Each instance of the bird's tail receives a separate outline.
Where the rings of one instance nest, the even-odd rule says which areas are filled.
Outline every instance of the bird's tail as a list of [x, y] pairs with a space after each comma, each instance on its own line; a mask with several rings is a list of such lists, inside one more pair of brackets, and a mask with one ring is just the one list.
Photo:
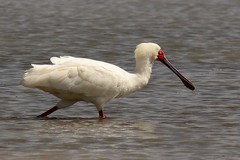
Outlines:
[[29, 87], [36, 87], [40, 84], [42, 84], [47, 83], [49, 74], [53, 69], [53, 65], [38, 65], [32, 64], [32, 69], [31, 67], [28, 71], [27, 69], [21, 80], [21, 84], [24, 86]]

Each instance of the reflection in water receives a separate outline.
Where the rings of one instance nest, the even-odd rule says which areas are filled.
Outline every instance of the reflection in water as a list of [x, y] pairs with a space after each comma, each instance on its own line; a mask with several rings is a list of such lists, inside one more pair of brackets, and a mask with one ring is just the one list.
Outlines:
[[[113, 149], [113, 154], [115, 149], [124, 148], [130, 152], [129, 157], [132, 153], [138, 157], [142, 155], [134, 150], [143, 148], [142, 143], [145, 141], [149, 143], [154, 142], [159, 138], [154, 132], [155, 126], [149, 123], [145, 122], [134, 121], [120, 120], [108, 119], [100, 121], [98, 119], [84, 118], [46, 118], [42, 119], [32, 118], [23, 118], [9, 117], [1, 119], [9, 123], [15, 122], [19, 122], [12, 126], [17, 132], [22, 134], [16, 136], [15, 134], [5, 135], [3, 142], [9, 142], [4, 148], [12, 148], [9, 152], [17, 150], [20, 151], [25, 151], [17, 146], [23, 146], [27, 143], [31, 143], [32, 147], [40, 150], [44, 153], [46, 148], [47, 150], [53, 147], [53, 151], [56, 152], [67, 149], [72, 150], [78, 150], [79, 154], [83, 154], [87, 149], [90, 157], [96, 154], [100, 154], [105, 152], [104, 148]], [[37, 151], [33, 149], [29, 149], [33, 152]]]

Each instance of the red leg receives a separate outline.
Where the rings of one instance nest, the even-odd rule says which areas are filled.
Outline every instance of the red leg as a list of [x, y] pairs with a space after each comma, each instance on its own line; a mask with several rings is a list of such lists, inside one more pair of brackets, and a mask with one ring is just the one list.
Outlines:
[[45, 117], [54, 112], [59, 109], [57, 108], [59, 107], [55, 106], [53, 107], [40, 115], [36, 116], [39, 117]]
[[101, 110], [99, 112], [99, 119], [105, 119], [106, 118], [104, 114], [104, 112], [105, 111]]

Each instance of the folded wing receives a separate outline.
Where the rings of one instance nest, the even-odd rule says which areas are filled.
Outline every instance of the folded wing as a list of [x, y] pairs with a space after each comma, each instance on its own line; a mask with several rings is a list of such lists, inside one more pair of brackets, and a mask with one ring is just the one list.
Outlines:
[[53, 94], [58, 97], [62, 99], [71, 100], [78, 100], [91, 101], [91, 99], [98, 99], [95, 97], [101, 97], [106, 100], [119, 96], [117, 95], [122, 91], [118, 91], [124, 88], [124, 84], [126, 80], [125, 76], [127, 72], [120, 68], [114, 65], [107, 63], [84, 58], [64, 57], [56, 58], [58, 57], [54, 57], [50, 59], [53, 65], [32, 65], [33, 67], [25, 73], [22, 80], [22, 85], [30, 87], [35, 87]]

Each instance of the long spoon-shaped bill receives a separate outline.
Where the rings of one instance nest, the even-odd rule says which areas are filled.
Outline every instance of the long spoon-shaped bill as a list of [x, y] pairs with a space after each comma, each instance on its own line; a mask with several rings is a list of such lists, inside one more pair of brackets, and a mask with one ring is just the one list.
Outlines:
[[158, 60], [162, 62], [164, 64], [178, 76], [186, 87], [192, 90], [195, 90], [195, 86], [186, 78], [170, 63], [165, 56], [164, 52], [161, 50], [160, 50], [158, 54]]

